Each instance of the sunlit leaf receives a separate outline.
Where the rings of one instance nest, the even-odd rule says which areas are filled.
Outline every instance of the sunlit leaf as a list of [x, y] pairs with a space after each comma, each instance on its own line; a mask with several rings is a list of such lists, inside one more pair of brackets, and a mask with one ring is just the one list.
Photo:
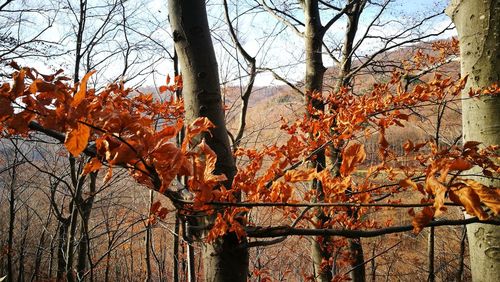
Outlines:
[[452, 189], [449, 193], [450, 200], [454, 202], [463, 206], [469, 215], [476, 216], [480, 219], [485, 220], [489, 218], [488, 214], [483, 210], [481, 206], [481, 202], [479, 196], [475, 193], [473, 189], [467, 186], [463, 186], [457, 189]]
[[161, 93], [165, 92], [169, 89], [168, 86], [164, 85], [163, 85], [159, 87], [159, 92]]
[[103, 183], [105, 184], [112, 178], [113, 174], [113, 168], [111, 167], [110, 166], [106, 174], [103, 179]]
[[91, 131], [90, 127], [79, 122], [77, 122], [76, 127], [72, 129], [66, 134], [66, 138], [64, 144], [68, 151], [75, 157], [82, 153], [87, 146]]
[[363, 144], [357, 144], [359, 143], [351, 145], [342, 152], [342, 163], [340, 168], [340, 172], [342, 176], [347, 176], [351, 174], [355, 170], [356, 166], [362, 162], [366, 159], [366, 153]]
[[72, 107], [74, 108], [78, 107], [78, 106], [85, 98], [87, 90], [87, 82], [91, 75], [95, 73], [97, 71], [93, 70], [92, 70], [83, 77], [80, 84], [78, 92], [75, 95], [71, 104]]
[[89, 162], [85, 165], [82, 173], [85, 175], [92, 172], [99, 170], [102, 166], [102, 165], [101, 161], [97, 158], [92, 158], [90, 162]]
[[470, 169], [473, 165], [468, 161], [462, 158], [458, 158], [458, 159], [453, 160], [449, 167], [450, 170], [461, 170], [461, 171]]
[[284, 177], [287, 182], [293, 183], [297, 182], [308, 181], [314, 179], [316, 175], [316, 173], [315, 169], [309, 169], [291, 170], [286, 172]]
[[416, 213], [413, 219], [412, 224], [414, 228], [413, 231], [416, 234], [420, 233], [421, 230], [430, 222], [431, 222], [434, 216], [435, 212], [434, 208], [430, 207], [424, 207], [420, 212]]

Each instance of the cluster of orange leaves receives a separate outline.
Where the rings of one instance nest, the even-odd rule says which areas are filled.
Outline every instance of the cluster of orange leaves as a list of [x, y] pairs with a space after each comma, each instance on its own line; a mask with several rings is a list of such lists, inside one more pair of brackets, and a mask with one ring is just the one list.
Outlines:
[[[246, 160], [246, 164], [239, 168], [230, 188], [220, 184], [228, 179], [223, 175], [215, 175], [216, 154], [198, 136], [209, 131], [214, 125], [207, 119], [201, 118], [188, 125], [184, 125], [182, 101], [175, 99], [173, 93], [183, 85], [180, 77], [159, 88], [160, 92], [168, 91], [172, 94], [161, 101], [148, 94], [126, 88], [121, 84], [112, 84], [99, 91], [86, 87], [93, 72], [86, 74], [80, 83], [70, 85], [62, 74], [44, 75], [33, 69], [17, 67], [12, 83], [3, 83], [0, 88], [0, 129], [3, 136], [30, 134], [30, 123], [35, 122], [45, 128], [66, 134], [64, 145], [73, 156], [79, 156], [84, 150], [94, 147], [95, 153], [81, 172], [86, 174], [108, 166], [104, 181], [111, 179], [113, 167], [126, 167], [137, 182], [168, 196], [179, 206], [178, 192], [170, 185], [176, 177], [188, 176], [187, 187], [194, 196], [192, 202], [183, 201], [192, 210], [209, 210], [213, 202], [234, 202], [233, 191], [241, 191], [248, 202], [298, 202], [297, 185], [316, 178], [322, 184], [324, 203], [344, 202], [369, 203], [374, 201], [372, 191], [385, 191], [375, 179], [382, 172], [395, 182], [390, 191], [400, 191], [400, 188], [415, 189], [424, 195], [422, 202], [434, 204], [414, 214], [415, 231], [419, 230], [445, 209], [444, 202], [447, 197], [481, 219], [489, 218], [481, 205], [486, 205], [495, 214], [500, 213], [500, 195], [498, 187], [487, 187], [475, 181], [459, 176], [462, 172], [478, 166], [486, 177], [499, 173], [499, 168], [492, 159], [498, 159], [495, 146], [479, 149], [480, 144], [472, 142], [447, 148], [440, 148], [431, 142], [416, 145], [409, 142], [405, 144], [405, 151], [414, 153], [423, 168], [418, 170], [398, 163], [398, 157], [392, 150], [385, 136], [386, 129], [392, 126], [404, 126], [410, 116], [404, 109], [436, 101], [458, 97], [465, 86], [466, 78], [457, 81], [438, 75], [430, 82], [420, 84], [407, 91], [403, 84], [402, 74], [395, 72], [388, 83], [374, 85], [370, 93], [358, 97], [345, 89], [328, 95], [312, 94], [316, 100], [321, 100], [327, 106], [324, 111], [309, 107], [309, 113], [294, 122], [283, 121], [282, 129], [290, 135], [285, 144], [268, 146], [261, 149], [240, 147], [235, 156]], [[226, 208], [218, 214], [208, 238], [213, 239], [228, 232], [234, 232], [240, 237], [245, 235], [244, 229], [246, 208]], [[331, 166], [319, 171], [295, 165], [307, 163], [318, 148], [326, 150], [327, 155], [333, 154], [327, 144], [343, 148], [339, 174], [335, 176], [330, 173]], [[379, 163], [368, 168], [366, 175], [360, 180], [355, 180], [354, 174], [367, 158], [364, 146], [356, 141], [360, 135], [369, 133], [369, 127], [377, 129], [379, 136]], [[346, 207], [324, 209], [330, 217], [329, 225], [339, 224], [346, 228], [374, 228], [376, 222], [353, 220], [348, 216]], [[484, 91], [470, 91], [470, 97], [476, 97], [485, 93], [492, 95], [500, 94], [500, 88], [494, 86]], [[165, 216], [167, 210], [156, 203], [149, 212], [155, 218]], [[179, 147], [172, 140], [186, 127], [186, 137]], [[301, 199], [310, 200], [315, 196], [315, 191], [308, 190]], [[404, 173], [404, 179], [396, 179], [395, 168]], [[368, 209], [360, 209], [356, 211], [359, 217]], [[424, 147], [431, 148], [423, 153], [417, 153]], [[419, 177], [418, 172], [423, 172], [424, 178]]]
[[450, 40], [440, 40], [433, 42], [428, 50], [418, 49], [412, 59], [408, 61], [404, 62], [405, 70], [410, 73], [414, 71], [425, 69], [444, 62], [448, 59], [458, 56], [460, 52], [459, 47], [459, 43], [458, 39], [454, 37]]
[[[213, 175], [216, 159], [215, 153], [202, 141], [196, 138], [214, 126], [207, 118], [200, 118], [185, 126], [183, 119], [184, 114], [183, 101], [175, 98], [173, 92], [183, 85], [179, 76], [175, 78], [174, 84], [161, 86], [160, 92], [171, 91], [164, 96], [157, 98], [150, 94], [127, 88], [121, 83], [109, 85], [100, 91], [87, 87], [94, 72], [90, 72], [83, 77], [81, 82], [71, 85], [61, 71], [51, 75], [44, 75], [32, 68], [13, 66], [17, 70], [12, 74], [13, 81], [2, 83], [0, 90], [0, 128], [2, 136], [20, 135], [27, 136], [33, 131], [30, 125], [35, 123], [46, 129], [65, 134], [64, 146], [75, 157], [80, 156], [83, 151], [88, 150], [92, 155], [82, 170], [83, 175], [108, 167], [104, 180], [106, 183], [112, 176], [114, 167], [126, 168], [137, 182], [177, 200], [176, 195], [171, 186], [172, 181], [179, 176], [189, 176], [188, 188], [194, 193], [195, 206], [202, 206], [204, 201], [217, 200], [219, 190], [215, 189], [226, 177], [222, 175]], [[181, 146], [177, 145], [174, 138], [186, 126], [186, 136]], [[158, 206], [151, 214], [159, 213], [165, 215]]]
[[[354, 203], [373, 203], [378, 196], [410, 189], [423, 193], [422, 203], [434, 203], [419, 212], [411, 211], [415, 232], [419, 232], [430, 221], [444, 210], [446, 198], [464, 207], [467, 212], [484, 220], [490, 218], [481, 205], [487, 206], [495, 215], [500, 212], [500, 187], [488, 187], [460, 174], [474, 167], [479, 169], [479, 174], [489, 178], [499, 173], [497, 146], [491, 146], [480, 149], [479, 142], [468, 142], [462, 146], [438, 147], [431, 141], [414, 145], [410, 140], [404, 146], [407, 153], [420, 163], [419, 167], [405, 165], [399, 161], [403, 156], [398, 156], [392, 149], [385, 135], [387, 129], [394, 126], [404, 127], [412, 114], [404, 109], [410, 107], [425, 107], [447, 100], [459, 100], [467, 78], [456, 81], [438, 74], [429, 82], [416, 85], [409, 91], [405, 90], [403, 74], [395, 72], [388, 83], [374, 85], [373, 90], [361, 96], [357, 96], [344, 89], [337, 93], [315, 94], [314, 99], [323, 101], [327, 110], [318, 110], [311, 106], [301, 119], [291, 122], [284, 119], [282, 127], [289, 135], [289, 139], [281, 146], [273, 145], [259, 151], [254, 149], [240, 149], [236, 155], [248, 160], [246, 166], [240, 167], [232, 188], [242, 190], [249, 202], [298, 202], [302, 200], [311, 200], [315, 195], [315, 190], [308, 190], [302, 198], [293, 195], [297, 188], [294, 184], [315, 179], [321, 181], [323, 203], [349, 202]], [[340, 167], [338, 176], [332, 176], [332, 164], [321, 170], [300, 167], [295, 169], [295, 164], [307, 162], [318, 148], [325, 147], [328, 156], [330, 147], [324, 145], [329, 143], [343, 147]], [[338, 224], [344, 228], [373, 228], [377, 224], [371, 221], [360, 222], [348, 216], [346, 207], [322, 208], [331, 219], [322, 228]], [[364, 165], [366, 154], [364, 145], [358, 141], [370, 134], [370, 128], [375, 128], [379, 136], [378, 147], [379, 163], [366, 168], [367, 173], [355, 175], [357, 168]], [[471, 99], [483, 95], [498, 95], [500, 88], [494, 85], [481, 91], [469, 91]], [[376, 177], [383, 173], [392, 184], [382, 183]], [[356, 208], [359, 217], [369, 209]]]

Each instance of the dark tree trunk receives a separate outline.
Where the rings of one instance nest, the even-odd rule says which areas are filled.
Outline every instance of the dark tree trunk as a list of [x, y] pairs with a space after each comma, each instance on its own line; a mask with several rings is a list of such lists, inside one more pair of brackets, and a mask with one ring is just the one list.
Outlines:
[[[183, 77], [184, 86], [182, 92], [185, 103], [187, 123], [199, 117], [206, 117], [217, 127], [204, 136], [208, 145], [216, 152], [217, 158], [215, 173], [224, 173], [229, 180], [223, 184], [229, 189], [236, 171], [226, 128], [220, 89], [217, 63], [209, 30], [205, 4], [205, 0], [168, 0], [169, 12], [174, 41], [179, 60], [179, 64]], [[234, 233], [230, 233], [212, 243], [203, 245], [204, 279], [208, 281], [246, 281], [248, 273], [248, 249], [240, 247], [240, 242]], [[200, 224], [207, 226], [212, 222], [213, 218], [208, 218]]]

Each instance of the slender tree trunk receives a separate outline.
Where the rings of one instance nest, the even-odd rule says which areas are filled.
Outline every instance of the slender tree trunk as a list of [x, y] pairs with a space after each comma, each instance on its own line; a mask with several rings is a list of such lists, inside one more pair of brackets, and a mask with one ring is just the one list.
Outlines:
[[[50, 251], [49, 255], [48, 264], [47, 277], [52, 278], [53, 267], [54, 257], [54, 251], [57, 251], [56, 246], [57, 248], [57, 244], [58, 236], [49, 236], [51, 237], [50, 244]], [[54, 232], [54, 233], [58, 234], [58, 226], [57, 226]]]
[[[500, 145], [500, 96], [485, 96], [478, 99], [468, 99], [468, 92], [469, 88], [477, 89], [487, 87], [494, 83], [500, 84], [500, 0], [452, 0], [447, 10], [447, 14], [451, 17], [457, 28], [460, 43], [461, 63], [461, 70], [462, 76], [469, 75], [466, 87], [463, 92], [462, 109], [462, 117], [463, 137], [464, 141], [472, 140], [481, 142], [485, 145]], [[467, 225], [467, 232], [470, 253], [472, 281], [500, 281], [500, 226], [477, 224]], [[499, 188], [500, 182], [497, 177], [497, 180], [487, 181], [480, 179], [484, 184]]]
[[66, 272], [66, 258], [65, 251], [67, 248], [67, 235], [69, 227], [69, 219], [64, 219], [59, 222], [58, 238], [57, 251], [57, 281], [62, 281], [64, 280], [64, 276]]
[[434, 282], [435, 280], [434, 260], [435, 254], [435, 240], [434, 242], [435, 236], [435, 231], [434, 227], [430, 227], [429, 229], [428, 240], [428, 270], [429, 272], [427, 281], [430, 282]]
[[79, 81], [80, 62], [83, 56], [81, 53], [82, 47], [83, 37], [84, 29], [85, 31], [86, 22], [87, 16], [86, 18], [87, 6], [87, 0], [80, 0], [80, 13], [78, 23], [78, 29], [76, 35], [75, 66], [73, 79], [75, 83]]
[[[339, 67], [338, 82], [336, 87], [336, 91], [340, 90], [341, 87], [347, 87], [349, 84], [352, 77], [348, 75], [352, 67], [353, 48], [355, 37], [357, 32], [360, 18], [366, 4], [366, 0], [349, 0], [350, 7], [346, 13], [347, 17], [347, 23], [345, 36], [342, 51], [342, 58]], [[355, 268], [350, 273], [350, 277], [353, 282], [364, 282], [366, 278], [364, 259], [364, 253], [361, 238], [348, 238], [349, 249], [351, 256], [351, 267]], [[335, 174], [338, 175], [341, 162], [341, 151], [337, 148], [333, 148], [332, 155], [336, 159], [332, 162], [337, 164], [337, 168], [335, 170]], [[348, 216], [355, 217], [357, 213], [355, 208], [348, 212]]]
[[[76, 234], [78, 223], [79, 208], [81, 208], [82, 204], [81, 196], [84, 183], [85, 183], [85, 177], [81, 176], [78, 180], [75, 189], [75, 194], [70, 205], [71, 214], [69, 217], [69, 227], [67, 231], [67, 236], [65, 253], [66, 257], [66, 278], [69, 282], [74, 281], [73, 265], [74, 261], [75, 250]], [[76, 168], [72, 167], [71, 169], [73, 170]]]
[[466, 245], [466, 241], [467, 233], [465, 225], [463, 228], [463, 233], [460, 245], [460, 250], [459, 257], [458, 262], [459, 260], [459, 265], [458, 270], [456, 276], [456, 280], [457, 282], [461, 282], [463, 278], [464, 267], [465, 249]]
[[10, 188], [9, 195], [9, 227], [8, 231], [7, 254], [7, 281], [10, 282], [14, 281], [13, 274], [13, 248], [14, 228], [16, 213], [15, 202], [16, 204], [15, 197], [15, 192], [17, 176], [16, 164], [17, 160], [17, 151], [15, 151], [14, 165], [12, 167]]
[[[146, 254], [145, 253], [146, 272], [146, 276], [145, 281], [148, 282], [152, 281], [151, 256], [152, 235], [152, 226], [150, 222], [148, 222], [146, 228], [145, 246], [145, 250]], [[150, 192], [150, 198], [149, 207], [151, 208], [152, 205], [154, 200], [154, 195], [152, 189]]]
[[175, 217], [175, 222], [173, 238], [173, 260], [172, 281], [175, 282], [179, 282], [179, 242], [180, 222], [179, 216], [177, 213]]
[[[184, 85], [182, 90], [185, 103], [187, 123], [198, 117], [207, 117], [217, 127], [204, 136], [208, 145], [216, 152], [217, 158], [215, 173], [224, 173], [229, 180], [223, 184], [230, 189], [236, 169], [230, 147], [225, 123], [223, 107], [221, 97], [217, 63], [209, 30], [205, 4], [205, 0], [168, 0], [169, 12], [174, 41], [179, 60], [179, 65], [182, 72]], [[213, 242], [203, 245], [204, 279], [208, 281], [246, 281], [248, 273], [248, 249], [240, 247], [240, 242], [234, 233], [230, 233]], [[213, 222], [213, 218], [208, 218], [202, 224], [206, 226]], [[239, 195], [234, 195], [239, 199]]]
[[323, 87], [323, 80], [326, 69], [323, 64], [322, 54], [323, 32], [318, 4], [318, 0], [307, 0], [303, 2], [303, 7], [305, 19], [305, 35], [306, 69], [305, 83], [306, 99], [307, 104], [311, 103], [317, 109], [323, 109], [324, 107], [322, 101], [312, 99], [311, 94], [314, 92], [321, 92]]
[[[305, 92], [305, 103], [306, 109], [311, 105], [314, 109], [321, 110], [325, 109], [323, 102], [319, 99], [315, 99], [313, 95], [322, 91], [324, 74], [326, 70], [323, 64], [322, 53], [323, 33], [320, 16], [318, 2], [317, 0], [308, 0], [301, 2], [304, 13], [305, 21], [305, 29], [304, 38], [306, 58]], [[329, 243], [330, 239], [329, 237], [318, 236], [313, 239], [311, 253], [313, 264], [314, 275], [317, 281], [331, 281], [333, 277], [329, 264], [332, 251], [331, 247]], [[320, 151], [310, 165], [318, 171], [322, 171], [326, 166], [325, 151]], [[321, 208], [317, 208], [312, 222], [320, 229], [328, 219]], [[311, 189], [316, 190], [316, 201], [321, 202], [324, 198], [321, 182], [314, 179], [311, 183]]]
[[22, 239], [20, 243], [19, 254], [19, 261], [18, 274], [17, 281], [20, 282], [25, 281], [25, 269], [26, 247], [26, 243], [28, 234], [28, 230], [30, 225], [31, 220], [31, 216], [29, 216], [29, 210], [27, 206], [26, 209], [26, 217], [22, 225], [23, 227]]
[[96, 189], [97, 173], [91, 173], [90, 176], [89, 190], [89, 194], [88, 198], [84, 202], [82, 198], [77, 201], [82, 202], [81, 208], [81, 212], [80, 241], [78, 246], [77, 265], [77, 272], [79, 279], [83, 279], [88, 264], [92, 265], [92, 263], [87, 261], [88, 252], [90, 243], [89, 232], [89, 224], [90, 216], [92, 211], [94, 200], [94, 196]]
[[[38, 281], [39, 279], [40, 271], [40, 267], [42, 259], [45, 240], [45, 238], [52, 216], [52, 212], [49, 210], [47, 214], [47, 218], [41, 233], [37, 248], [35, 257], [35, 261], [33, 269], [33, 273], [31, 279], [31, 281]], [[49, 263], [50, 265], [51, 256], [49, 259]], [[48, 275], [50, 278], [50, 271]]]
[[188, 282], [195, 282], [196, 280], [195, 258], [194, 255], [194, 247], [193, 245], [194, 243], [192, 239], [192, 235], [189, 229], [190, 229], [188, 221], [184, 221], [183, 230], [183, 236], [184, 240], [186, 243], [186, 253], [187, 269], [186, 273]]

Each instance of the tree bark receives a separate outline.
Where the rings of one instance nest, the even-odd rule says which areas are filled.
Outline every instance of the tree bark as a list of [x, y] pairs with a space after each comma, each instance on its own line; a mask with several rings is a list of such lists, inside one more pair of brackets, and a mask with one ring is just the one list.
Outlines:
[[302, 2], [305, 20], [305, 42], [306, 64], [305, 89], [306, 93], [306, 104], [312, 103], [316, 109], [323, 109], [324, 105], [320, 101], [312, 100], [311, 95], [314, 92], [321, 92], [323, 87], [323, 80], [326, 69], [323, 64], [322, 53], [322, 48], [324, 32], [322, 27], [319, 9], [317, 0], [306, 0]]
[[[223, 184], [230, 189], [236, 170], [226, 129], [220, 89], [217, 63], [210, 34], [204, 0], [168, 0], [170, 20], [175, 46], [178, 55], [180, 68], [183, 75], [183, 88], [182, 93], [185, 102], [186, 118], [188, 123], [199, 117], [206, 117], [216, 126], [210, 133], [203, 136], [208, 144], [218, 157], [214, 173], [224, 173], [229, 180]], [[229, 233], [216, 241], [203, 246], [204, 280], [209, 281], [246, 281], [248, 273], [248, 249], [240, 247], [240, 242], [234, 233]], [[207, 217], [203, 225], [209, 226], [213, 219]], [[198, 234], [199, 238], [205, 234]], [[235, 195], [237, 199], [241, 195]]]
[[[324, 110], [325, 108], [322, 100], [313, 98], [315, 93], [322, 92], [324, 75], [326, 69], [323, 64], [322, 54], [323, 32], [318, 4], [318, 0], [306, 0], [301, 2], [304, 13], [304, 18], [305, 28], [304, 39], [306, 58], [305, 91], [305, 105], [307, 110], [310, 105], [317, 110]], [[331, 281], [333, 276], [329, 262], [331, 257], [332, 251], [330, 244], [330, 238], [327, 236], [317, 236], [313, 238], [311, 249], [311, 254], [315, 279], [322, 282]], [[326, 168], [325, 152], [322, 150], [311, 163], [309, 166], [315, 168], [319, 172]], [[322, 208], [317, 208], [313, 219], [313, 223], [321, 228], [328, 219], [324, 213]], [[316, 191], [316, 201], [323, 202], [324, 198], [321, 182], [317, 180], [313, 180], [310, 185], [312, 189]], [[312, 134], [311, 138], [315, 138]]]
[[[348, 75], [352, 67], [353, 48], [355, 37], [357, 32], [360, 18], [366, 4], [366, 0], [349, 0], [348, 4], [350, 7], [346, 13], [347, 17], [347, 23], [344, 44], [342, 50], [342, 60], [339, 68], [338, 83], [335, 91], [339, 91], [341, 87], [347, 87], [349, 84], [352, 77]], [[350, 277], [353, 282], [362, 282], [366, 281], [365, 265], [364, 260], [364, 253], [361, 238], [348, 238], [348, 242], [352, 260], [350, 265], [355, 269], [350, 272]], [[340, 169], [340, 165], [342, 161], [341, 153], [339, 148], [332, 148], [332, 156], [337, 158], [331, 162], [337, 164], [337, 166], [334, 170], [338, 177]], [[347, 212], [350, 217], [356, 217], [357, 209], [352, 209]]]
[[17, 151], [15, 151], [14, 165], [12, 167], [11, 179], [9, 195], [9, 226], [8, 230], [7, 251], [7, 266], [6, 281], [10, 282], [14, 281], [13, 273], [14, 273], [13, 257], [14, 239], [14, 228], [16, 213], [16, 208], [15, 206], [16, 202], [15, 191], [17, 183], [17, 169], [16, 171], [17, 163]]
[[97, 174], [92, 172], [90, 175], [89, 192], [89, 196], [84, 201], [81, 197], [78, 201], [81, 205], [80, 209], [81, 209], [80, 237], [80, 241], [78, 246], [77, 267], [77, 271], [78, 279], [82, 280], [85, 275], [87, 264], [92, 268], [92, 262], [87, 260], [89, 248], [90, 248], [89, 223], [90, 217], [92, 211], [94, 200], [94, 196], [96, 192], [96, 188]]
[[63, 219], [59, 219], [59, 223], [57, 251], [57, 276], [56, 281], [64, 281], [64, 276], [66, 272], [66, 261], [65, 256], [66, 258], [65, 252], [67, 248], [67, 236], [70, 222], [68, 217]]
[[[473, 140], [481, 142], [485, 145], [500, 144], [500, 120], [498, 116], [500, 112], [500, 96], [484, 96], [479, 99], [468, 99], [468, 92], [470, 88], [477, 89], [487, 87], [494, 83], [500, 83], [500, 16], [500, 2], [496, 0], [452, 0], [446, 12], [451, 17], [457, 28], [460, 43], [461, 63], [461, 70], [462, 76], [469, 75], [466, 87], [463, 92], [462, 109], [462, 122], [464, 142]], [[472, 224], [467, 226], [467, 234], [469, 243], [472, 279], [474, 281], [500, 281], [500, 227], [496, 226], [480, 224]], [[500, 186], [500, 180], [491, 180], [477, 179], [487, 185]]]

